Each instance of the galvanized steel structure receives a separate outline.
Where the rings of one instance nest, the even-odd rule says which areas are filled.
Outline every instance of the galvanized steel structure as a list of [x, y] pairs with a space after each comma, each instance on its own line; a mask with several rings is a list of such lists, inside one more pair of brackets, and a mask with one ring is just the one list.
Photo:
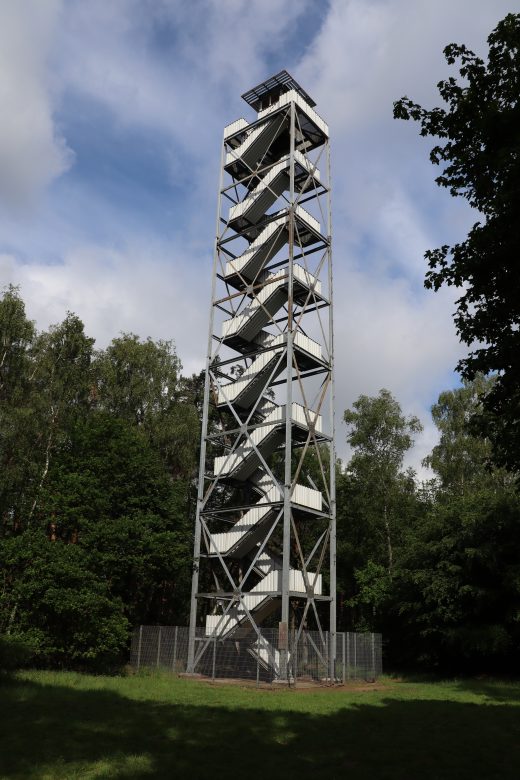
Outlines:
[[[187, 671], [195, 673], [210, 641], [251, 638], [249, 652], [282, 682], [292, 679], [291, 652], [304, 628], [319, 632], [319, 653], [333, 680], [336, 625], [336, 558], [330, 162], [328, 126], [315, 111], [315, 103], [285, 70], [241, 96], [257, 112], [252, 121], [241, 118], [224, 128], [203, 414]], [[277, 627], [277, 642], [267, 641], [259, 627]], [[204, 632], [197, 628], [197, 612], [204, 613]]]

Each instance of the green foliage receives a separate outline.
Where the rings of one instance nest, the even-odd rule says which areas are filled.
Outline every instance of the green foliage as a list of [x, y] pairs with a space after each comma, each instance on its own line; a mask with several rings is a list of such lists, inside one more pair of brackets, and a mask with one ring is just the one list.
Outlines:
[[35, 334], [33, 324], [26, 318], [24, 304], [20, 297], [16, 288], [8, 287], [0, 299], [0, 518], [4, 524], [10, 514], [14, 520], [13, 512], [15, 504], [20, 501], [27, 488], [28, 467], [27, 450], [34, 445], [34, 424], [35, 412], [30, 402], [32, 367], [29, 352]]
[[17, 635], [4, 635], [0, 637], [0, 674], [3, 672], [10, 672], [27, 667], [32, 662], [37, 651], [37, 648], [26, 635], [21, 636]]
[[338, 476], [337, 493], [338, 519], [338, 579], [343, 597], [340, 620], [344, 625], [361, 630], [387, 630], [386, 618], [394, 570], [398, 563], [404, 532], [417, 513], [420, 503], [413, 472], [402, 470], [404, 456], [413, 443], [413, 435], [423, 429], [417, 417], [403, 415], [400, 405], [388, 390], [383, 389], [375, 398], [362, 395], [343, 416], [348, 428], [347, 440], [353, 449], [352, 457], [344, 472]]
[[39, 522], [51, 531], [56, 540], [77, 544], [88, 552], [89, 568], [109, 583], [111, 592], [124, 602], [126, 614], [133, 625], [141, 621], [164, 622], [176, 611], [178, 620], [186, 607], [192, 521], [187, 512], [188, 485], [180, 480], [172, 481], [165, 471], [160, 458], [141, 431], [104, 412], [97, 412], [71, 430], [71, 439], [56, 460], [53, 476], [49, 480]]
[[473, 349], [459, 364], [465, 378], [472, 379], [479, 373], [497, 373], [496, 381], [484, 401], [485, 415], [480, 418], [483, 429], [494, 444], [494, 458], [514, 470], [520, 470], [520, 273], [517, 258], [520, 241], [520, 138], [518, 130], [520, 115], [520, 14], [508, 14], [488, 37], [489, 51], [487, 64], [463, 45], [450, 44], [444, 51], [448, 65], [459, 63], [460, 82], [453, 76], [439, 83], [439, 92], [447, 108], [425, 109], [405, 97], [394, 104], [394, 117], [419, 121], [422, 136], [436, 136], [444, 142], [434, 147], [430, 156], [432, 163], [445, 166], [436, 181], [453, 195], [464, 197], [483, 219], [473, 226], [466, 240], [451, 247], [446, 245], [426, 253], [430, 269], [426, 277], [426, 286], [436, 290], [445, 284], [462, 288], [455, 320], [460, 339]]
[[[386, 661], [397, 666], [466, 672], [513, 668], [520, 646], [520, 500], [513, 475], [492, 465], [492, 444], [480, 435], [474, 422], [482, 410], [482, 400], [494, 381], [479, 376], [472, 382], [466, 381], [462, 387], [441, 393], [431, 412], [441, 438], [424, 463], [434, 469], [437, 480], [419, 489], [412, 473], [401, 471], [404, 447], [411, 444], [411, 433], [396, 401], [390, 397], [375, 399], [361, 398], [345, 416], [352, 427], [348, 439], [356, 446], [351, 461], [338, 481], [338, 555], [339, 581], [346, 595], [343, 606], [343, 624], [366, 630], [382, 630], [387, 644]], [[392, 565], [387, 551], [391, 541]]]
[[360, 396], [353, 404], [354, 410], [345, 410], [344, 420], [350, 428], [346, 439], [355, 450], [354, 463], [365, 461], [370, 469], [392, 475], [401, 468], [404, 454], [413, 444], [412, 434], [422, 431], [422, 425], [416, 416], [405, 418], [398, 402], [387, 389], [381, 389], [377, 397]]
[[20, 394], [26, 384], [27, 352], [27, 348], [32, 342], [34, 335], [34, 325], [25, 317], [25, 307], [16, 287], [10, 286], [5, 289], [0, 302], [0, 398], [2, 402], [15, 400], [20, 403], [24, 394]]
[[520, 648], [519, 612], [520, 594], [520, 565], [518, 555], [518, 534], [520, 523], [520, 497], [512, 491], [488, 491], [484, 489], [443, 502], [438, 502], [409, 535], [403, 553], [395, 597], [395, 608], [405, 636], [406, 660], [410, 663], [419, 660], [432, 665], [467, 671], [488, 671], [498, 668], [506, 669]]
[[93, 353], [93, 339], [86, 336], [82, 322], [73, 313], [44, 333], [37, 333], [26, 317], [23, 302], [14, 288], [7, 289], [0, 301], [0, 616], [0, 633], [9, 663], [24, 664], [28, 656], [37, 664], [82, 668], [107, 668], [123, 659], [130, 627], [139, 622], [183, 622], [186, 618], [191, 562], [193, 488], [190, 479], [195, 461], [198, 418], [194, 397], [179, 379], [180, 365], [170, 342], [140, 342], [134, 335], [115, 339], [106, 352]]
[[463, 387], [441, 394], [431, 411], [440, 433], [440, 440], [426, 461], [436, 472], [440, 480], [433, 499], [408, 531], [395, 584], [392, 611], [403, 635], [407, 637], [405, 655], [401, 654], [401, 663], [418, 661], [443, 668], [486, 671], [509, 666], [520, 648], [519, 618], [520, 574], [519, 558], [520, 498], [514, 488], [514, 476], [490, 465], [492, 454], [490, 441], [476, 435], [474, 422], [481, 412], [481, 400], [492, 382], [478, 375], [474, 382], [465, 382]]
[[174, 476], [187, 477], [193, 473], [199, 436], [199, 419], [196, 406], [190, 392], [189, 383], [179, 381], [181, 365], [171, 341], [153, 341], [149, 338], [143, 342], [135, 334], [125, 334], [114, 339], [106, 350], [98, 354], [95, 366], [97, 377], [96, 401], [99, 407], [143, 429], [154, 447], [161, 455], [167, 467]]
[[481, 413], [482, 400], [486, 392], [493, 386], [494, 380], [478, 375], [473, 382], [464, 381], [463, 386], [454, 390], [442, 392], [437, 403], [432, 406], [432, 417], [440, 433], [439, 443], [435, 445], [431, 453], [424, 461], [424, 465], [430, 467], [437, 475], [443, 490], [461, 495], [488, 479], [489, 474], [487, 467], [491, 458], [491, 445], [489, 440], [473, 434], [469, 424], [474, 415]]
[[353, 404], [354, 410], [345, 410], [344, 419], [348, 427], [347, 441], [354, 451], [347, 470], [353, 483], [357, 485], [364, 511], [377, 536], [384, 536], [386, 547], [386, 563], [389, 573], [392, 569], [394, 553], [393, 548], [397, 509], [408, 477], [401, 473], [404, 455], [413, 443], [413, 434], [423, 429], [420, 421], [414, 416], [406, 418], [402, 413], [401, 407], [388, 390], [382, 389], [376, 397], [360, 396]]
[[31, 647], [34, 660], [42, 664], [72, 667], [96, 667], [115, 662], [126, 645], [128, 624], [123, 614], [121, 602], [113, 598], [106, 584], [89, 569], [84, 551], [77, 545], [51, 544], [43, 531], [28, 530], [4, 541], [0, 548], [1, 564], [4, 580], [4, 598], [0, 615], [1, 622], [22, 641]]
[[[20, 340], [12, 339], [6, 349], [7, 363], [15, 362], [22, 372], [16, 381], [18, 389], [0, 409], [3, 434], [1, 441], [0, 459], [4, 467], [0, 476], [0, 510], [5, 533], [17, 532], [30, 526], [56, 450], [66, 438], [68, 428], [73, 421], [88, 412], [89, 380], [93, 341], [85, 336], [83, 324], [76, 316], [69, 313], [63, 322], [45, 333], [35, 334], [31, 325], [22, 319], [23, 305], [18, 299], [18, 326], [26, 335], [23, 342], [24, 357], [16, 356], [21, 350]], [[8, 292], [5, 297], [12, 302], [12, 293]]]
[[369, 560], [364, 567], [353, 570], [356, 587], [356, 595], [348, 603], [350, 607], [357, 608], [359, 616], [356, 622], [356, 631], [373, 631], [377, 624], [378, 618], [388, 607], [390, 600], [392, 588], [392, 578], [387, 569], [382, 565]]

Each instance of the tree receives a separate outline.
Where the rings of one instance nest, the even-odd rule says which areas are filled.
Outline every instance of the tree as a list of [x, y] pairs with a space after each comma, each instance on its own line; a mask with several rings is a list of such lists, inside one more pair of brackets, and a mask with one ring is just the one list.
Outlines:
[[478, 434], [478, 426], [474, 423], [482, 413], [482, 400], [492, 388], [495, 380], [478, 374], [473, 381], [464, 380], [462, 387], [440, 393], [437, 403], [432, 406], [432, 417], [440, 433], [439, 443], [435, 445], [430, 455], [424, 459], [423, 464], [431, 468], [437, 474], [441, 489], [448, 493], [462, 496], [484, 487], [500, 486], [511, 481], [510, 475], [505, 470], [492, 467], [492, 446], [489, 439]]
[[422, 431], [422, 425], [416, 416], [405, 417], [398, 402], [387, 389], [382, 389], [377, 397], [360, 396], [353, 404], [354, 410], [345, 410], [344, 419], [349, 427], [347, 440], [355, 451], [348, 468], [353, 475], [364, 484], [365, 501], [373, 506], [383, 526], [386, 540], [387, 560], [387, 568], [390, 574], [393, 567], [392, 512], [395, 501], [393, 494], [400, 480], [404, 455], [413, 444], [413, 434]]
[[[0, 606], [0, 631], [20, 645], [28, 663], [57, 667], [103, 669], [120, 662], [127, 643], [129, 624], [123, 613], [122, 601], [111, 594], [107, 582], [92, 571], [85, 550], [78, 546], [59, 543], [50, 544], [42, 528], [31, 528], [18, 535], [3, 539], [0, 545], [0, 566], [3, 596]], [[12, 606], [16, 604], [16, 619], [11, 622]]]
[[114, 339], [106, 350], [98, 353], [95, 368], [97, 376], [96, 400], [99, 407], [129, 422], [143, 430], [173, 476], [178, 477], [192, 476], [199, 438], [199, 421], [195, 404], [196, 399], [190, 396], [191, 385], [180, 377], [181, 364], [175, 352], [173, 342], [160, 340], [156, 342], [149, 338], [142, 342], [135, 334], [125, 334]]
[[20, 297], [18, 289], [11, 285], [6, 288], [0, 300], [0, 401], [3, 402], [15, 400], [19, 403], [21, 399], [20, 392], [25, 387], [27, 378], [26, 373], [28, 357], [27, 351], [34, 337], [34, 324], [26, 318], [24, 302]]
[[392, 655], [400, 664], [435, 666], [449, 672], [503, 672], [508, 668], [515, 669], [520, 643], [518, 608], [520, 596], [520, 574], [518, 540], [520, 501], [515, 491], [506, 489], [475, 488], [464, 496], [453, 495], [435, 503], [410, 530], [403, 546], [399, 569], [393, 582], [390, 613], [394, 625]]
[[426, 253], [429, 269], [424, 283], [427, 288], [438, 290], [443, 284], [462, 288], [455, 319], [458, 335], [472, 350], [457, 366], [464, 377], [471, 380], [480, 372], [484, 374], [495, 373], [498, 378], [483, 402], [485, 414], [480, 419], [493, 443], [495, 459], [513, 469], [520, 470], [520, 267], [517, 260], [520, 243], [520, 73], [520, 14], [508, 14], [488, 37], [489, 50], [487, 64], [463, 45], [451, 44], [443, 50], [449, 65], [459, 62], [460, 81], [452, 76], [438, 84], [440, 95], [447, 107], [427, 110], [405, 96], [394, 104], [394, 117], [406, 120], [412, 118], [420, 123], [421, 135], [438, 137], [442, 141], [432, 149], [430, 156], [432, 163], [445, 166], [436, 180], [438, 185], [449, 189], [451, 195], [464, 197], [483, 218], [474, 224], [465, 240], [451, 247], [445, 245]]
[[22, 494], [28, 459], [34, 446], [33, 428], [34, 414], [30, 404], [31, 384], [30, 380], [31, 370], [29, 351], [35, 335], [34, 326], [26, 317], [24, 304], [16, 288], [11, 286], [6, 289], [0, 301], [0, 520], [1, 526], [12, 525], [19, 496]]
[[144, 622], [176, 623], [186, 619], [191, 574], [193, 471], [198, 434], [197, 397], [201, 394], [198, 378], [182, 380], [178, 358], [170, 342], [140, 341], [135, 335], [114, 339], [108, 350], [96, 354], [80, 320], [70, 312], [61, 323], [39, 334], [25, 315], [24, 303], [15, 288], [8, 288], [0, 298], [0, 629], [7, 652], [29, 656], [39, 664], [100, 667], [120, 660], [128, 639], [128, 627]]
[[144, 432], [105, 412], [97, 411], [71, 428], [68, 442], [55, 457], [54, 468], [43, 493], [38, 515], [39, 527], [46, 529], [49, 539], [57, 543], [77, 545], [84, 550], [89, 569], [108, 585], [111, 596], [120, 600], [129, 623], [178, 621], [187, 609], [192, 540], [191, 535], [191, 519], [188, 515], [188, 490], [185, 482], [171, 479], [165, 470], [159, 454], [154, 451]]
[[[503, 469], [490, 467], [491, 444], [488, 439], [477, 435], [472, 421], [481, 414], [481, 401], [494, 380], [478, 375], [473, 382], [465, 381], [462, 387], [442, 392], [432, 408], [432, 415], [440, 433], [440, 439], [424, 462], [437, 473], [438, 484], [431, 501], [417, 517], [416, 522], [406, 529], [399, 562], [388, 603], [395, 628], [392, 650], [401, 662], [433, 664], [450, 671], [491, 671], [511, 662], [518, 650], [520, 635], [518, 628], [517, 607], [520, 594], [519, 538], [520, 505], [512, 477]], [[398, 645], [406, 649], [404, 657]]]
[[413, 472], [402, 470], [404, 454], [412, 446], [414, 433], [422, 429], [418, 418], [404, 416], [400, 406], [388, 390], [381, 390], [377, 397], [360, 396], [351, 409], [346, 411], [344, 418], [349, 427], [347, 439], [355, 451], [345, 470], [337, 476], [338, 542], [338, 586], [341, 592], [339, 621], [344, 626], [364, 630], [383, 630], [388, 633], [387, 619], [396, 569], [399, 563], [404, 532], [407, 527], [414, 524], [417, 512], [421, 511], [421, 501], [416, 486]]
[[117, 661], [127, 642], [129, 627], [144, 623], [175, 623], [185, 619], [188, 606], [192, 543], [186, 483], [169, 478], [159, 455], [154, 451], [145, 434], [127, 422], [100, 411], [92, 411], [89, 415], [70, 424], [67, 434], [54, 448], [52, 466], [42, 487], [30, 527], [0, 539], [0, 568], [1, 572], [0, 631], [22, 640], [33, 648], [33, 655], [38, 664], [75, 666], [110, 664]]
[[37, 471], [27, 482], [30, 489], [30, 507], [26, 506], [25, 522], [30, 523], [36, 508], [42, 488], [48, 476], [53, 453], [67, 437], [69, 427], [75, 420], [88, 414], [91, 385], [91, 365], [94, 339], [86, 336], [83, 323], [77, 316], [69, 312], [63, 322], [38, 335], [31, 349], [32, 366], [31, 379], [33, 390], [31, 401], [37, 423], [34, 451], [36, 457]]
[[66, 434], [70, 422], [89, 411], [90, 374], [93, 340], [85, 336], [83, 323], [74, 315], [69, 313], [62, 323], [51, 327], [47, 332], [36, 334], [33, 325], [26, 319], [23, 304], [13, 289], [6, 291], [0, 306], [0, 334], [4, 348], [2, 355], [4, 372], [1, 379], [3, 390], [0, 396], [0, 462], [3, 466], [0, 478], [0, 505], [4, 530], [16, 532], [31, 523], [42, 488], [48, 476], [53, 454]]

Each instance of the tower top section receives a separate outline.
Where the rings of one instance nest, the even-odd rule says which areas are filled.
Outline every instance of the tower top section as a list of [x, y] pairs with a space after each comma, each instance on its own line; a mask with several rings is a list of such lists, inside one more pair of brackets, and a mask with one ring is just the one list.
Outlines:
[[261, 111], [267, 108], [279, 99], [281, 95], [292, 90], [296, 91], [312, 108], [317, 104], [312, 99], [298, 83], [286, 70], [283, 70], [268, 79], [244, 93], [241, 97], [256, 111]]

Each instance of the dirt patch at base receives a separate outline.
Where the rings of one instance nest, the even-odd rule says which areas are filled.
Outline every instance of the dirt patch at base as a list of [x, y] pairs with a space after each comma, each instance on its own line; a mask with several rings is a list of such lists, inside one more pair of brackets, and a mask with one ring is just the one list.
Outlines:
[[217, 678], [213, 679], [201, 676], [196, 679], [208, 685], [217, 687], [222, 685], [246, 688], [248, 689], [252, 688], [260, 690], [273, 692], [288, 691], [296, 693], [320, 693], [324, 692], [333, 693], [358, 693], [390, 690], [394, 686], [378, 682], [354, 681], [350, 681], [344, 684], [341, 683], [332, 685], [309, 680], [301, 680], [294, 684], [288, 685], [277, 683], [256, 682], [256, 680], [232, 678]]

